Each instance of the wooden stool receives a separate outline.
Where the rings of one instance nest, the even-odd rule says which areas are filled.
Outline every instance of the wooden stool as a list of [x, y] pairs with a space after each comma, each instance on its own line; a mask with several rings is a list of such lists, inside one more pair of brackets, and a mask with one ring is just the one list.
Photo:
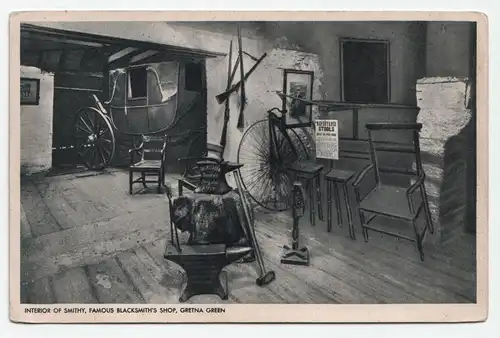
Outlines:
[[319, 220], [323, 221], [322, 199], [320, 183], [320, 176], [325, 165], [315, 163], [307, 162], [301, 162], [299, 160], [286, 168], [294, 173], [294, 181], [299, 180], [306, 180], [305, 188], [309, 195], [310, 211], [310, 217], [311, 225], [315, 226], [315, 213], [314, 200], [313, 185], [315, 185], [318, 211]]
[[346, 207], [349, 229], [349, 234], [352, 239], [356, 239], [353, 223], [349, 196], [347, 182], [355, 175], [355, 171], [336, 169], [331, 169], [325, 176], [327, 191], [327, 197], [328, 219], [327, 231], [330, 232], [332, 225], [332, 188], [334, 194], [338, 223], [341, 228], [342, 226], [342, 217], [339, 192], [339, 186], [342, 187], [344, 194], [344, 203]]

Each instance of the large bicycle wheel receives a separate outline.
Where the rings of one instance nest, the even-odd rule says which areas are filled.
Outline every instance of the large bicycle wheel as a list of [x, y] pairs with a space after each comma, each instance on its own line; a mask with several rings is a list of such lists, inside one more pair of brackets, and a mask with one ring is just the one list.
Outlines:
[[108, 117], [97, 109], [92, 107], [87, 107], [79, 110], [75, 117], [74, 124], [74, 135], [76, 156], [89, 170], [101, 170], [107, 167], [114, 157], [115, 149], [115, 138], [113, 130]]
[[292, 129], [286, 131], [290, 139], [287, 139], [277, 126], [275, 126], [276, 138], [276, 148], [281, 157], [281, 161], [272, 160], [270, 150], [270, 143], [269, 122], [265, 120], [254, 122], [244, 133], [241, 140], [238, 151], [238, 162], [244, 165], [241, 169], [242, 181], [245, 188], [252, 199], [261, 206], [267, 209], [275, 211], [283, 211], [289, 209], [291, 205], [291, 197], [293, 183], [291, 173], [286, 169], [287, 165], [299, 160], [304, 160], [308, 159], [310, 155], [304, 138], [301, 132], [297, 132]]

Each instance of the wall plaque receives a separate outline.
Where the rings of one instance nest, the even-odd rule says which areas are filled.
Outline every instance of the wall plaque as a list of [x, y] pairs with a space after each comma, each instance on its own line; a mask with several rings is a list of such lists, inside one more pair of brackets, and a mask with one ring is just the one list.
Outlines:
[[20, 87], [20, 101], [21, 105], [39, 105], [40, 85], [40, 80], [32, 78], [21, 78]]

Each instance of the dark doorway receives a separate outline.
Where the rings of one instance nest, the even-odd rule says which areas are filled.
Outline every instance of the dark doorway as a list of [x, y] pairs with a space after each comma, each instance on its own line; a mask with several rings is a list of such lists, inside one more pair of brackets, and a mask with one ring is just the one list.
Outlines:
[[91, 93], [101, 97], [102, 80], [102, 76], [87, 76], [83, 74], [77, 75], [67, 75], [63, 73], [55, 73], [54, 80], [53, 128], [52, 144], [53, 142], [52, 159], [52, 165], [56, 168], [66, 168], [81, 164], [75, 156], [73, 147], [74, 141], [73, 137], [75, 125], [74, 118], [79, 109], [93, 105], [91, 98]]

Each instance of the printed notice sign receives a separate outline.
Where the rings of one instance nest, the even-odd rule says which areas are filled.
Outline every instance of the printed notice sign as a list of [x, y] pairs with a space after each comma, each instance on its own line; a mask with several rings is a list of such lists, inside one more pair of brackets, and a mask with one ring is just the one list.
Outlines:
[[338, 159], [339, 150], [338, 147], [338, 120], [315, 120], [316, 153], [316, 158], [322, 158], [336, 160]]

